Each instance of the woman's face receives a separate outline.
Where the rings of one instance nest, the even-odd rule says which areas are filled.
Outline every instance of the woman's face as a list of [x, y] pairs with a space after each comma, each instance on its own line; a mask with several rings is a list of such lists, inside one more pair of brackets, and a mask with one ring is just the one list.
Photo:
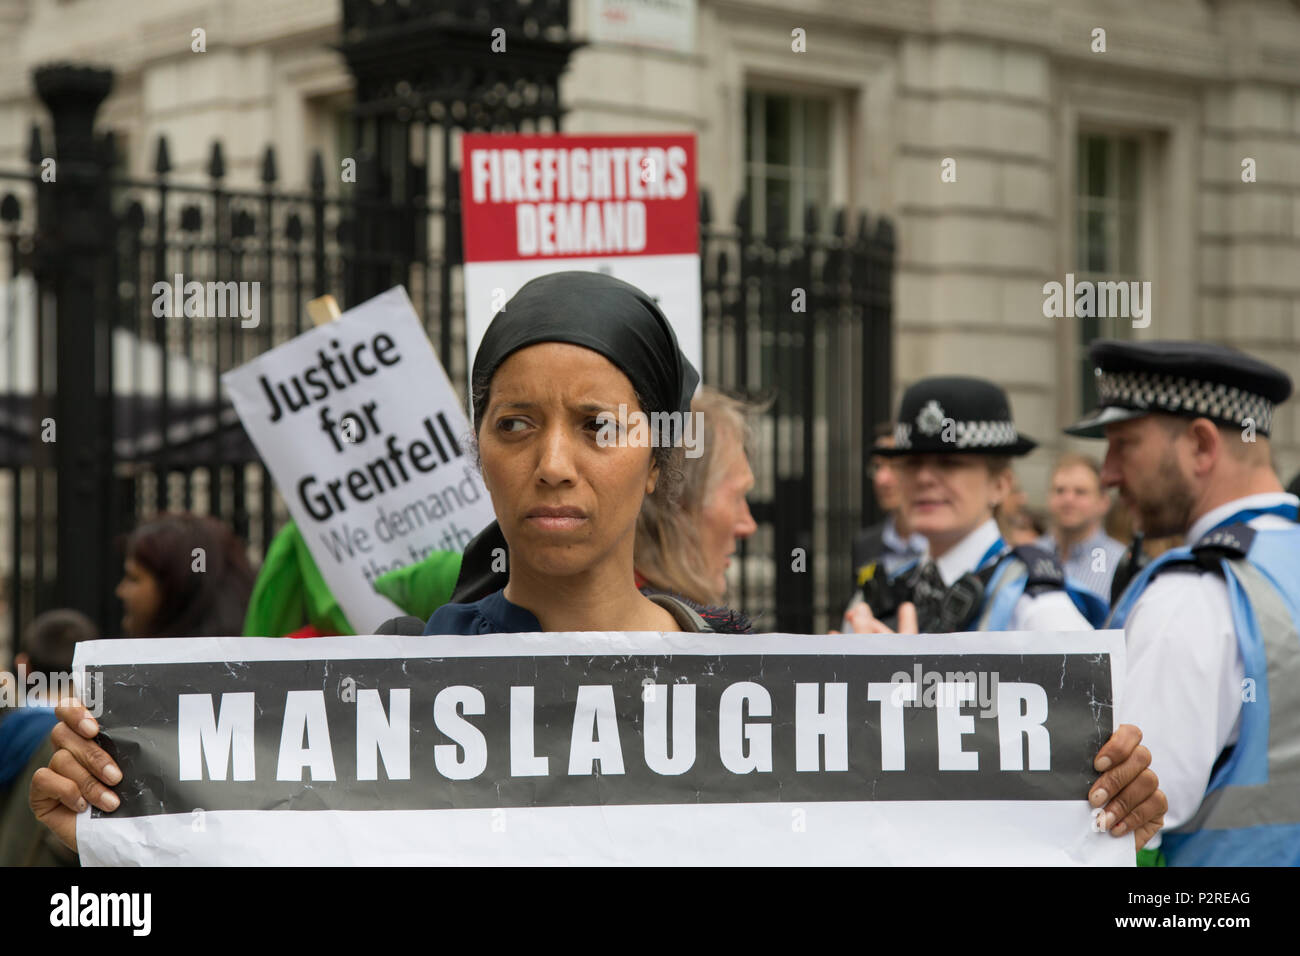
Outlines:
[[993, 509], [1009, 492], [1010, 472], [991, 475], [983, 458], [977, 455], [940, 455], [925, 454], [903, 456], [898, 459], [898, 470], [904, 510], [911, 528], [931, 541], [932, 546], [954, 544], [991, 517]]
[[570, 344], [546, 343], [526, 347], [509, 356], [495, 371], [478, 434], [482, 472], [514, 566], [525, 566], [539, 576], [566, 577], [596, 570], [608, 562], [626, 566], [626, 580], [632, 581], [635, 524], [644, 496], [653, 491], [658, 475], [650, 446], [633, 447], [631, 442], [597, 444], [602, 422], [618, 415], [619, 405], [640, 409], [630, 380], [616, 367], [597, 352]]
[[116, 589], [116, 594], [124, 606], [122, 628], [126, 636], [142, 636], [146, 634], [148, 625], [154, 618], [161, 604], [162, 595], [157, 579], [134, 559], [129, 557], [125, 559], [124, 574]]
[[749, 537], [758, 529], [749, 509], [746, 496], [754, 484], [754, 477], [743, 448], [739, 442], [731, 440], [722, 460], [725, 464], [724, 472], [704, 502], [697, 524], [703, 556], [709, 575], [708, 584], [718, 602], [726, 592], [725, 572], [736, 549], [738, 540]]

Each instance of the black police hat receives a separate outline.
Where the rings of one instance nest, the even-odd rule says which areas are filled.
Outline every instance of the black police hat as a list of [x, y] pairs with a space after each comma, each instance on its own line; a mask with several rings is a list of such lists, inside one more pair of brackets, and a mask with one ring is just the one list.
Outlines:
[[1269, 435], [1273, 408], [1292, 394], [1292, 381], [1285, 372], [1232, 348], [1205, 343], [1172, 341], [1132, 342], [1099, 339], [1090, 346], [1090, 358], [1096, 367], [1097, 387], [1101, 407], [1064, 431], [1084, 437], [1104, 437], [1104, 425], [1158, 412], [1193, 418], [1204, 417], [1219, 423], [1240, 427], [1251, 418], [1259, 435]]
[[961, 453], [1018, 456], [1026, 454], [1038, 446], [1035, 441], [1017, 432], [1005, 391], [994, 383], [979, 378], [956, 376], [924, 378], [906, 389], [901, 401], [893, 448], [874, 448], [872, 454], [890, 457], [921, 454], [948, 454]]

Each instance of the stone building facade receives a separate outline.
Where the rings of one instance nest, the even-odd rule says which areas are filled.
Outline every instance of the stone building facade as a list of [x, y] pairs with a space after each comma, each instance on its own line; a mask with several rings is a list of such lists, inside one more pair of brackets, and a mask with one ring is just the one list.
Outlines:
[[[747, 188], [760, 220], [773, 195], [797, 214], [805, 201], [883, 212], [898, 223], [895, 387], [925, 374], [973, 372], [1005, 383], [1024, 429], [1046, 444], [1021, 470], [1030, 498], [1039, 500], [1051, 454], [1066, 447], [1057, 430], [1089, 400], [1083, 343], [1096, 334], [1223, 341], [1267, 357], [1300, 379], [1300, 4], [1281, 0], [864, 0], [678, 0], [678, 14], [693, 19], [690, 49], [655, 49], [595, 41], [576, 52], [562, 89], [569, 132], [694, 130], [700, 138], [701, 178], [725, 216]], [[173, 0], [0, 0], [0, 166], [22, 166], [30, 122], [42, 116], [29, 81], [34, 65], [60, 60], [101, 62], [117, 71], [116, 87], [101, 112], [101, 125], [117, 132], [129, 173], [148, 175], [157, 134], [168, 134], [176, 178], [199, 177], [212, 139], [224, 139], [231, 184], [254, 183], [264, 143], [275, 143], [285, 186], [303, 185], [312, 148], [338, 159], [346, 150], [351, 79], [338, 52], [340, 5], [329, 0]], [[1150, 314], [1141, 320], [1045, 317], [1043, 285], [1067, 276], [1151, 282]], [[1300, 467], [1300, 414], [1283, 414], [1276, 437], [1280, 470], [1288, 476]], [[574, 33], [587, 37], [603, 4], [573, 0]], [[205, 30], [207, 53], [192, 52], [194, 29]], [[1253, 160], [1255, 182], [1242, 182], [1245, 160]]]

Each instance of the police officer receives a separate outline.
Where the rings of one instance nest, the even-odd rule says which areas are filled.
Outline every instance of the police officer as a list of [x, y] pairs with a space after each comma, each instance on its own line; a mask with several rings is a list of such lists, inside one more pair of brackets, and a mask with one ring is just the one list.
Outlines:
[[[1089, 630], [1105, 616], [1104, 601], [1066, 582], [1062, 567], [1051, 553], [1032, 545], [1011, 548], [1003, 541], [993, 514], [1013, 487], [1011, 460], [1035, 449], [1037, 443], [1017, 431], [1004, 389], [984, 379], [952, 376], [922, 379], [907, 389], [902, 398], [893, 447], [874, 449], [875, 454], [896, 460], [904, 514], [912, 529], [928, 541], [927, 557], [888, 578], [874, 568], [859, 574], [863, 602], [849, 610], [844, 629], [859, 632], [901, 631], [923, 633], [981, 630]], [[915, 622], [903, 602], [915, 604]]]
[[1300, 555], [1300, 500], [1285, 492], [1272, 466], [1269, 438], [1274, 407], [1291, 395], [1292, 381], [1280, 370], [1229, 348], [1199, 343], [1098, 341], [1091, 348], [1101, 407], [1067, 432], [1109, 440], [1102, 481], [1115, 487], [1147, 536], [1183, 535], [1186, 546], [1164, 553], [1139, 572], [1119, 598], [1107, 624], [1126, 631], [1128, 671], [1120, 708], [1127, 721], [1141, 725], [1169, 802], [1161, 851], [1170, 865], [1300, 865]]

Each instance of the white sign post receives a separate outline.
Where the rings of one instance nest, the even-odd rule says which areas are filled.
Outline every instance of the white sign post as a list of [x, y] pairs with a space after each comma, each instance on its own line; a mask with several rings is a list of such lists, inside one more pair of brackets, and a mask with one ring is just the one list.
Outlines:
[[470, 426], [403, 288], [396, 287], [344, 313], [339, 320], [308, 331], [221, 377], [248, 435], [269, 469], [324, 578], [356, 631], [364, 634], [402, 610], [373, 590], [373, 580], [389, 570], [421, 561], [433, 550], [460, 551], [494, 516], [488, 494], [470, 457]]

